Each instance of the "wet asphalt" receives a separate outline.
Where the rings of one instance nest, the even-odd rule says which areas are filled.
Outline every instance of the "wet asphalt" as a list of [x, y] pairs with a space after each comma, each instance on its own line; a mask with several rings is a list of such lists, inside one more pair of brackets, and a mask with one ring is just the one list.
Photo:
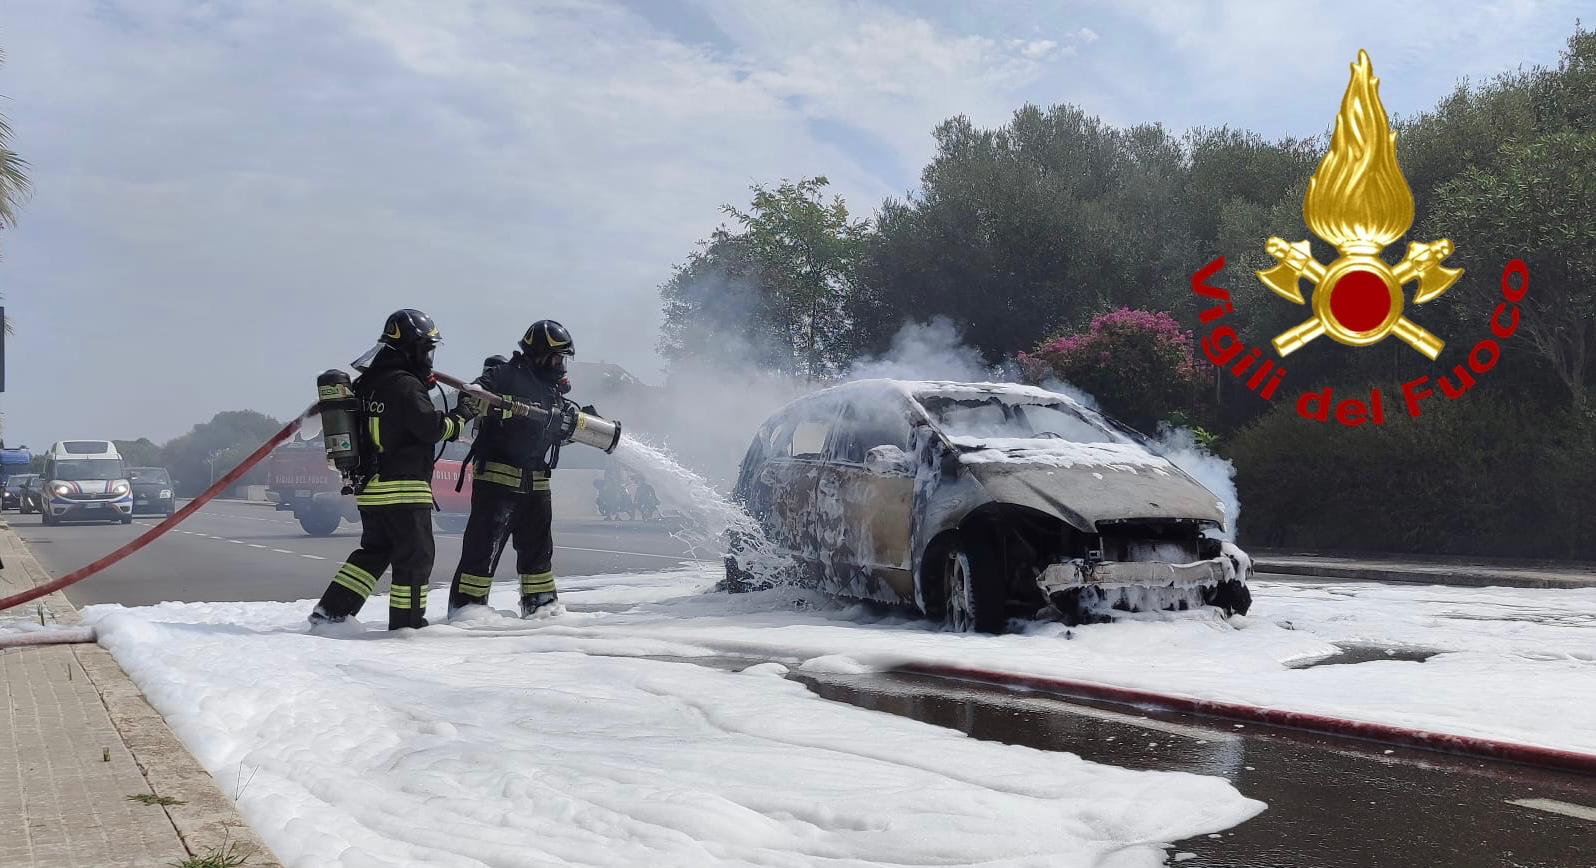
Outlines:
[[[1255, 866], [1271, 868], [1388, 868], [1392, 866], [1532, 866], [1550, 868], [1596, 867], [1596, 778], [1295, 731], [981, 686], [918, 675], [814, 676], [796, 672], [792, 676], [825, 698], [958, 730], [978, 739], [1078, 754], [1085, 759], [1135, 769], [1178, 771], [1225, 777], [1245, 795], [1270, 805], [1261, 815], [1222, 833], [1174, 842], [1171, 859], [1183, 866]], [[1554, 812], [1586, 810], [1585, 818]]]

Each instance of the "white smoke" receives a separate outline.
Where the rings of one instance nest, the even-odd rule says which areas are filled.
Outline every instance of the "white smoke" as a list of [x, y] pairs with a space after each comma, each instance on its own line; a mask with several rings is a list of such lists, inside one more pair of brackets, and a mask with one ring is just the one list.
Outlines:
[[963, 344], [962, 337], [954, 323], [946, 317], [939, 316], [928, 322], [907, 322], [895, 335], [888, 351], [883, 356], [862, 358], [851, 365], [844, 379], [853, 380], [876, 378], [911, 380], [946, 380], [979, 382], [993, 379], [999, 372], [985, 362], [980, 352]]
[[1222, 539], [1234, 541], [1240, 509], [1239, 501], [1234, 481], [1235, 469], [1230, 461], [1214, 455], [1198, 443], [1193, 432], [1186, 428], [1172, 428], [1164, 426], [1155, 441], [1161, 454], [1209, 490], [1224, 504], [1225, 530], [1217, 536]]

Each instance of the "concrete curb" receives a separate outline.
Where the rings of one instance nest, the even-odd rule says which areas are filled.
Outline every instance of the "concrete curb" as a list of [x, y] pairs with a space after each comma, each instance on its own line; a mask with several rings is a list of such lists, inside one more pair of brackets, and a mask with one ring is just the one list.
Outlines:
[[[203, 856], [230, 846], [237, 855], [249, 854], [248, 868], [282, 868], [282, 864], [248, 825], [233, 802], [179, 740], [110, 653], [96, 644], [70, 645], [77, 660], [99, 694], [113, 725], [153, 792], [184, 802], [163, 807], [180, 840], [191, 856]], [[0, 521], [0, 533], [10, 537], [7, 571], [20, 570], [37, 586], [51, 580], [23, 541], [9, 525]], [[59, 591], [42, 599], [52, 620], [66, 625], [81, 622], [76, 607]]]
[[1255, 572], [1339, 579], [1481, 587], [1550, 588], [1583, 588], [1596, 587], [1596, 577], [1528, 569], [1518, 570], [1496, 570], [1474, 566], [1384, 564], [1346, 559], [1321, 561], [1317, 560], [1257, 557], [1253, 560]]

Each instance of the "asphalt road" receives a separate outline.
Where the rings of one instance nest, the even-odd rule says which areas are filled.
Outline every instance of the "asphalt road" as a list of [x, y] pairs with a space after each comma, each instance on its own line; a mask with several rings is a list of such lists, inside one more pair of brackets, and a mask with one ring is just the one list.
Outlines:
[[[1224, 833], [1176, 843], [1173, 849], [1181, 866], [1257, 866], [1266, 868], [1384, 868], [1391, 865], [1596, 867], [1596, 778], [1452, 757], [1333, 737], [974, 686], [907, 675], [800, 675], [796, 676], [822, 697], [964, 731], [972, 737], [1071, 753], [1113, 765], [1217, 775], [1231, 780], [1242, 793], [1268, 802], [1265, 813]], [[358, 527], [346, 527], [328, 539], [306, 536], [290, 516], [260, 505], [223, 501], [211, 505], [140, 553], [67, 592], [77, 605], [114, 601], [135, 606], [166, 600], [296, 600], [316, 597], [358, 538]], [[556, 571], [565, 576], [666, 569], [690, 557], [664, 527], [647, 523], [556, 522]], [[59, 576], [108, 552], [156, 523], [159, 517], [141, 518], [133, 525], [77, 525], [43, 528], [36, 515], [9, 517], [50, 574]], [[446, 581], [459, 554], [460, 535], [440, 532], [434, 582]], [[514, 573], [504, 562], [499, 577]]]
[[[289, 513], [275, 511], [268, 505], [220, 500], [210, 504], [149, 546], [100, 574], [67, 590], [68, 597], [79, 606], [100, 603], [146, 605], [168, 600], [241, 601], [314, 599], [321, 594], [337, 567], [358, 542], [359, 526], [345, 524], [332, 536], [321, 538], [306, 535]], [[591, 575], [659, 570], [692, 558], [664, 526], [641, 522], [582, 521], [556, 521], [554, 567], [560, 575]], [[6, 514], [50, 575], [58, 577], [100, 557], [159, 523], [161, 516], [138, 517], [133, 524], [71, 524], [45, 528], [37, 515]], [[458, 533], [436, 533], [437, 551], [433, 585], [447, 582], [459, 559], [461, 538]], [[499, 564], [499, 579], [515, 575], [511, 550]]]

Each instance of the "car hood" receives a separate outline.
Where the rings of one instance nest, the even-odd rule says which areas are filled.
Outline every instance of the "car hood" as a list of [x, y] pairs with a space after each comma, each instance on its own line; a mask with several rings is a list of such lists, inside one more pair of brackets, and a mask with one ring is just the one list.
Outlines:
[[1097, 532], [1097, 522], [1131, 519], [1192, 519], [1223, 524], [1225, 508], [1217, 496], [1166, 459], [1134, 443], [1081, 443], [1052, 439], [1022, 439], [950, 437], [960, 452], [960, 461], [994, 500], [1033, 508], [1055, 516], [1086, 532]]

